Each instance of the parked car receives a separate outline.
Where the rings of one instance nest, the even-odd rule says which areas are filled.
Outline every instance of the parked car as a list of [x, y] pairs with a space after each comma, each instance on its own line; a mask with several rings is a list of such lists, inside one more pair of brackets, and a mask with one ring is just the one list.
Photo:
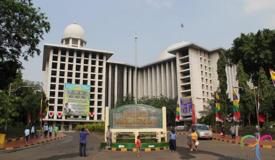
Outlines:
[[178, 131], [185, 131], [186, 127], [187, 126], [181, 125], [179, 125], [175, 127], [175, 130]]
[[201, 139], [212, 139], [213, 137], [213, 133], [209, 128], [207, 125], [203, 124], [195, 124], [191, 126], [193, 127], [191, 128], [194, 128], [198, 135], [198, 138]]

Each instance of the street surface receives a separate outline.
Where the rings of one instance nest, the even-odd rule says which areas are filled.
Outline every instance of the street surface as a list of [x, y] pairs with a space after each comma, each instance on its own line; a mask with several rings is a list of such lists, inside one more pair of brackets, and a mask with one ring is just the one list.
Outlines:
[[[83, 160], [87, 159], [92, 160], [155, 160], [231, 160], [254, 159], [254, 152], [251, 148], [245, 147], [240, 147], [239, 145], [216, 141], [200, 140], [199, 150], [191, 152], [187, 149], [186, 141], [186, 137], [182, 135], [182, 136], [179, 135], [177, 139], [177, 152], [163, 151], [141, 152], [141, 158], [136, 158], [136, 153], [132, 152], [116, 152], [104, 150], [99, 150], [100, 143], [103, 139], [103, 136], [98, 134], [93, 134], [89, 139], [87, 147], [87, 151], [88, 157], [80, 157], [78, 152], [79, 148], [79, 140], [78, 133], [66, 133], [67, 135], [64, 140], [56, 141], [26, 149], [8, 153], [0, 152], [0, 160], [20, 160], [18, 159], [27, 160]], [[264, 149], [262, 160], [273, 160], [275, 156], [275, 148], [271, 149]]]

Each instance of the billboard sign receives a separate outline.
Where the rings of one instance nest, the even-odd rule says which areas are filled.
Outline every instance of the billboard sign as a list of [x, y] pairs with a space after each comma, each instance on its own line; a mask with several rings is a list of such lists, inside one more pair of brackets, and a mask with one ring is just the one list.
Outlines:
[[154, 107], [142, 104], [129, 104], [131, 105], [126, 105], [110, 110], [110, 126], [111, 128], [120, 129], [128, 129], [149, 128], [162, 128], [162, 110]]
[[192, 118], [192, 98], [190, 97], [186, 97], [182, 98], [181, 96], [180, 101], [180, 113], [181, 117], [183, 120], [190, 119], [191, 116]]
[[90, 92], [90, 85], [81, 85], [65, 83], [64, 86], [64, 107], [63, 109], [64, 115], [86, 116], [87, 116], [89, 112]]

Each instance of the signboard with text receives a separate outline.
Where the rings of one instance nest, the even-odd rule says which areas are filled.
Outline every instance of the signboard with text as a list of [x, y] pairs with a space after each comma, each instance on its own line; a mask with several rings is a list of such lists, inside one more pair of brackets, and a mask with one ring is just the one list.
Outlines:
[[64, 86], [64, 109], [63, 111], [65, 115], [85, 116], [89, 113], [89, 109], [90, 93], [90, 85], [83, 85], [71, 84], [65, 83]]
[[181, 116], [183, 120], [190, 119], [192, 116], [192, 98], [190, 97], [186, 97], [182, 98], [181, 96], [180, 101], [180, 116]]
[[154, 107], [142, 104], [129, 104], [131, 105], [126, 105], [110, 110], [110, 123], [109, 123], [111, 128], [120, 129], [125, 129], [130, 128], [128, 129], [147, 128], [162, 128], [162, 110]]

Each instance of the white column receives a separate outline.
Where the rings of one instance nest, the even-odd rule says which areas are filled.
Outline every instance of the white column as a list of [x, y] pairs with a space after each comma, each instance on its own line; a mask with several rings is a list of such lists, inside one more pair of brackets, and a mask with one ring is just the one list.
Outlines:
[[139, 81], [138, 86], [138, 92], [139, 98], [143, 97], [143, 74], [142, 70], [139, 70], [138, 75], [138, 81], [139, 79], [138, 83]]
[[152, 65], [152, 96], [156, 96], [156, 76], [155, 73], [156, 75], [155, 69], [154, 65], [153, 67]]
[[166, 65], [166, 94], [168, 98], [171, 98], [171, 78], [169, 70], [169, 63], [171, 62], [168, 62], [164, 65]]
[[109, 82], [108, 87], [108, 105], [110, 108], [112, 103], [111, 102], [112, 98], [111, 100], [112, 93], [111, 95], [112, 89], [112, 67], [110, 62], [109, 65], [109, 75], [108, 84]]
[[105, 107], [105, 115], [106, 113], [105, 118], [105, 122], [104, 120], [105, 124], [105, 135], [104, 133], [105, 137], [104, 135], [104, 141], [107, 142], [106, 135], [108, 134], [106, 134], [109, 124], [109, 111], [110, 107]]
[[106, 66], [107, 68], [106, 60], [106, 56], [102, 57], [104, 58], [103, 61], [103, 72], [102, 70], [103, 74], [103, 83], [102, 81], [103, 85], [102, 98], [102, 120], [106, 119], [105, 118], [105, 110], [106, 106], [105, 108], [106, 104], [105, 105], [106, 101], [105, 102], [106, 95], [106, 69], [107, 71]]
[[118, 81], [118, 66], [116, 63], [115, 68], [115, 75], [114, 90], [114, 105], [116, 105], [118, 97], [117, 96], [118, 87], [117, 89], [118, 85], [117, 87]]
[[147, 86], [148, 90], [148, 97], [151, 97], [152, 96], [151, 89], [152, 83], [151, 82], [151, 78], [150, 67], [147, 68], [148, 84], [148, 88]]
[[176, 71], [175, 73], [174, 61], [171, 61], [171, 77], [172, 91], [172, 98], [175, 98], [176, 96], [176, 86], [175, 81], [176, 83], [175, 79], [175, 75]]
[[123, 80], [124, 78], [123, 87], [123, 95], [124, 97], [123, 98], [127, 96], [127, 67], [124, 67]]
[[128, 74], [129, 72], [128, 77], [128, 95], [131, 96], [132, 96], [132, 68], [129, 68], [129, 70]]
[[156, 68], [157, 70], [157, 74], [156, 75], [157, 79], [156, 83], [157, 81], [157, 95], [155, 96], [159, 97], [161, 93], [161, 86], [160, 82], [161, 84], [160, 80], [161, 82], [160, 75], [160, 66], [159, 65], [155, 66], [158, 68]]
[[166, 90], [165, 84], [166, 86], [165, 79], [165, 73], [164, 64], [161, 64], [161, 80], [162, 78], [161, 83], [162, 81], [161, 86], [161, 92], [163, 96], [167, 96], [166, 95], [165, 89]]
[[163, 122], [162, 120], [163, 124], [162, 125], [163, 131], [165, 135], [164, 138], [165, 136], [165, 142], [167, 142], [167, 124], [166, 111], [166, 107], [162, 107], [162, 116]]
[[144, 82], [144, 96], [148, 96], [148, 87], [147, 74], [146, 69], [143, 70], [144, 78], [143, 76]]
[[134, 67], [133, 75], [134, 73], [133, 78], [134, 78], [133, 81], [133, 94], [135, 100], [137, 97], [137, 73], [135, 72], [137, 72], [135, 68]]

